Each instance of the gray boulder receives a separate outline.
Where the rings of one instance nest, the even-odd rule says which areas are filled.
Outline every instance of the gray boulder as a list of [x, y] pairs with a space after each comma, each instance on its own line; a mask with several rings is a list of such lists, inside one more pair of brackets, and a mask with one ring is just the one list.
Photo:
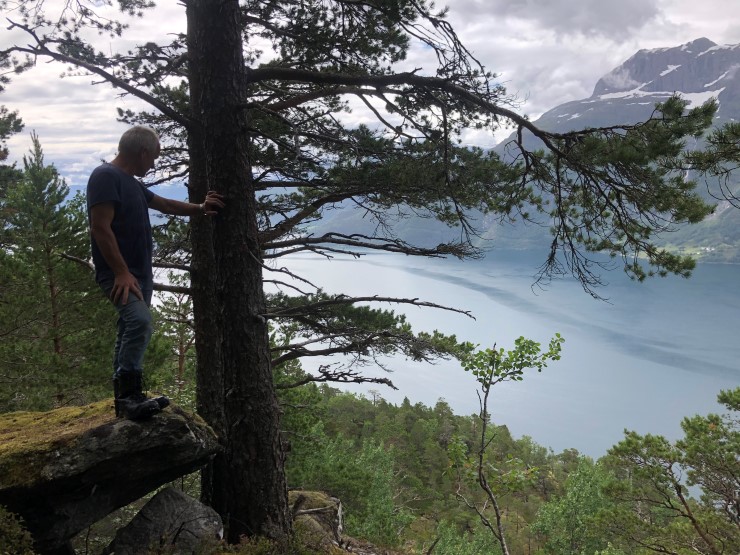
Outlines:
[[219, 515], [211, 508], [190, 497], [179, 490], [172, 488], [165, 488], [150, 499], [128, 525], [118, 531], [113, 541], [103, 555], [137, 555], [154, 550], [158, 552], [163, 549], [166, 553], [176, 555], [198, 553], [202, 547], [223, 537], [223, 525]]

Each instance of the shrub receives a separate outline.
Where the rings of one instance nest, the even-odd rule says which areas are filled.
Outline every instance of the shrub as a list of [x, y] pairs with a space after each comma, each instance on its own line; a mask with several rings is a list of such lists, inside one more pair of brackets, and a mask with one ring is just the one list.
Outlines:
[[0, 505], [0, 555], [33, 555], [33, 541], [30, 534], [23, 525], [22, 519], [18, 516], [10, 512], [4, 507]]

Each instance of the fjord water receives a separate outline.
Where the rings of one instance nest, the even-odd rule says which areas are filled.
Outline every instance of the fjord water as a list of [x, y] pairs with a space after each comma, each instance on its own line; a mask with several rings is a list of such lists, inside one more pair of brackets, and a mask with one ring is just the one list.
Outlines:
[[[597, 458], [622, 438], [624, 429], [676, 438], [681, 436], [680, 421], [685, 416], [722, 411], [715, 399], [720, 390], [740, 386], [740, 265], [699, 264], [690, 280], [677, 277], [653, 278], [643, 283], [633, 282], [619, 270], [603, 274], [608, 285], [597, 291], [609, 301], [593, 300], [573, 278], [557, 280], [544, 289], [533, 287], [534, 275], [545, 258], [537, 253], [494, 251], [481, 260], [469, 261], [423, 259], [372, 253], [358, 260], [302, 258], [290, 262], [290, 269], [323, 286], [327, 292], [412, 298], [470, 311], [475, 320], [454, 312], [410, 306], [379, 305], [405, 314], [416, 330], [438, 330], [487, 347], [495, 344], [509, 349], [520, 335], [545, 343], [558, 331], [565, 339], [563, 357], [540, 373], [529, 371], [522, 382], [496, 385], [490, 408], [493, 422], [507, 425], [515, 437], [526, 435], [557, 453], [570, 447]], [[432, 366], [394, 357], [386, 362], [391, 375], [368, 367], [366, 374], [390, 377], [398, 391], [380, 385], [346, 386], [354, 392], [378, 391], [388, 402], [399, 403], [405, 398], [433, 406], [441, 397], [460, 415], [479, 412], [475, 381], [453, 361], [442, 361]], [[320, 361], [303, 359], [307, 370]]]

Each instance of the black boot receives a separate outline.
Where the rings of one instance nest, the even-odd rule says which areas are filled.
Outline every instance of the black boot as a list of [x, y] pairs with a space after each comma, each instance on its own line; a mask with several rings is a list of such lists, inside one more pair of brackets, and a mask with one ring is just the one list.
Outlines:
[[116, 417], [121, 417], [119, 405], [120, 391], [120, 381], [115, 374], [112, 380], [114, 393], [114, 408]]
[[138, 373], [128, 372], [119, 374], [114, 380], [115, 408], [116, 416], [136, 421], [141, 420], [145, 420], [160, 412], [162, 408], [158, 402], [152, 399], [147, 399], [141, 390], [141, 386], [140, 382], [137, 378]]
[[[146, 398], [144, 381], [142, 373], [136, 373], [136, 383], [137, 391], [142, 393], [142, 395]], [[160, 410], [165, 408], [169, 406], [170, 402], [169, 398], [165, 396], [158, 396], [150, 399], [156, 401], [160, 409]]]

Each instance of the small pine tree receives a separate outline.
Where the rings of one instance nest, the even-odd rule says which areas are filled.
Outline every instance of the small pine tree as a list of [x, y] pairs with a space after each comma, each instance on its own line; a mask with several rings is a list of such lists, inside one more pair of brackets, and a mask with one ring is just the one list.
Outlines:
[[39, 138], [32, 133], [32, 150], [23, 158], [23, 178], [12, 183], [0, 205], [4, 214], [3, 247], [0, 251], [0, 370], [4, 384], [0, 397], [0, 411], [37, 409], [41, 410], [72, 403], [86, 402], [108, 393], [114, 313], [95, 284], [89, 268], [78, 262], [88, 259], [89, 245], [83, 199], [79, 195], [68, 201], [69, 189], [53, 165], [46, 165]]

